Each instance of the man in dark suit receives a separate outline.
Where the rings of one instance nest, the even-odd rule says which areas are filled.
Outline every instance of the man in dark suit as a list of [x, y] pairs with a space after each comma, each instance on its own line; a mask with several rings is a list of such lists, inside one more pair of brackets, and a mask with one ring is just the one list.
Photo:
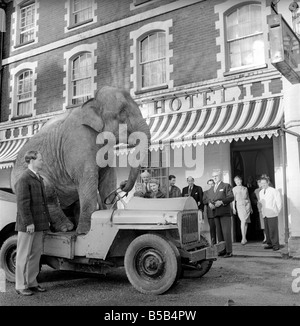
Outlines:
[[190, 196], [194, 198], [197, 204], [199, 210], [203, 211], [204, 207], [203, 200], [203, 191], [201, 187], [194, 184], [194, 178], [190, 176], [187, 178], [188, 186], [183, 188], [182, 191], [182, 197], [185, 197]]
[[210, 204], [213, 200], [214, 194], [214, 186], [215, 184], [213, 179], [209, 179], [207, 182], [208, 186], [209, 184], [209, 189], [203, 192], [203, 202], [205, 206], [204, 210], [206, 214], [210, 228], [210, 232], [211, 240], [212, 245], [216, 244], [217, 240], [216, 233], [216, 226], [214, 218], [214, 212], [209, 206], [209, 202]]
[[28, 165], [28, 168], [20, 177], [15, 186], [17, 202], [17, 210], [16, 231], [18, 231], [18, 236], [16, 262], [16, 289], [17, 293], [26, 296], [32, 295], [35, 292], [43, 292], [46, 290], [40, 286], [36, 279], [39, 272], [40, 265], [39, 265], [42, 252], [43, 240], [43, 231], [48, 230], [50, 222], [50, 217], [47, 205], [44, 186], [42, 177], [37, 173], [42, 169], [43, 162], [41, 154], [36, 151], [28, 151], [25, 155], [25, 161]]
[[214, 180], [215, 184], [213, 191], [214, 191], [211, 202], [209, 203], [209, 207], [214, 211], [214, 215], [217, 233], [218, 242], [225, 241], [226, 250], [218, 255], [224, 255], [224, 258], [232, 257], [232, 248], [231, 225], [231, 210], [230, 203], [234, 200], [234, 196], [230, 184], [224, 183], [221, 179], [221, 172], [213, 172], [212, 179]]

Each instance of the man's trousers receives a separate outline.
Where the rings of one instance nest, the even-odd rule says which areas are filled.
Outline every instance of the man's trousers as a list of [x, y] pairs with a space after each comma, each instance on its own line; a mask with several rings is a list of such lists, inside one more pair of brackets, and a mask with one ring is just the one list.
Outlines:
[[216, 226], [217, 236], [218, 242], [225, 241], [226, 249], [226, 253], [232, 253], [232, 244], [231, 225], [231, 216], [227, 216], [219, 217], [220, 216], [214, 218], [214, 219]]
[[268, 218], [270, 217], [264, 217], [264, 222], [266, 238], [266, 242], [268, 246], [272, 246], [274, 250], [275, 249], [279, 249], [280, 247], [279, 241], [278, 222], [278, 217], [274, 217]]
[[17, 250], [16, 263], [16, 283], [15, 288], [18, 290], [25, 289], [31, 287], [36, 287], [38, 284], [36, 279], [40, 269], [40, 260], [43, 248], [43, 231], [35, 232], [30, 234], [26, 232], [18, 232]]

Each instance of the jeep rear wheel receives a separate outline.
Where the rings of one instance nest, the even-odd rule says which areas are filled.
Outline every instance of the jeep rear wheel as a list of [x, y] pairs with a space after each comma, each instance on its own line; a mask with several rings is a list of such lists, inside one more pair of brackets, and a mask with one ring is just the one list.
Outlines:
[[5, 271], [6, 275], [6, 279], [10, 282], [15, 282], [16, 259], [17, 249], [17, 235], [12, 235], [14, 236], [9, 237], [3, 244], [0, 250], [0, 267]]
[[159, 235], [153, 234], [144, 234], [133, 240], [126, 250], [124, 263], [127, 276], [131, 284], [140, 292], [148, 294], [161, 294], [169, 290], [179, 277], [181, 269], [180, 255], [176, 246], [171, 244], [167, 239]]

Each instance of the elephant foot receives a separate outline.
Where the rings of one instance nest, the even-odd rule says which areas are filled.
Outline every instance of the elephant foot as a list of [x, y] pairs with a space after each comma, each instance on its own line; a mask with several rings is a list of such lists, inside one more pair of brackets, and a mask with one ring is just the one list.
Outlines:
[[54, 232], [65, 232], [72, 231], [74, 228], [74, 224], [72, 222], [68, 221], [64, 221], [60, 223], [57, 223], [53, 224]]
[[81, 224], [79, 223], [76, 229], [76, 233], [79, 234], [86, 234], [88, 233], [90, 229], [90, 225], [85, 224]]

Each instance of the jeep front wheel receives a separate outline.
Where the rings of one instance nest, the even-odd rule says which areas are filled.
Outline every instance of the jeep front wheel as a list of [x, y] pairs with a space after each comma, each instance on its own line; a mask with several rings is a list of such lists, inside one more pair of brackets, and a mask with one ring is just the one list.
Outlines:
[[9, 237], [3, 244], [0, 250], [0, 267], [4, 270], [6, 275], [6, 279], [10, 282], [15, 282], [16, 259], [17, 249], [17, 235], [12, 235], [14, 236]]
[[126, 250], [124, 263], [127, 276], [131, 284], [140, 292], [148, 294], [161, 294], [169, 290], [178, 279], [180, 275], [181, 268], [180, 255], [178, 249], [174, 246], [165, 238], [159, 235], [153, 234], [144, 234], [133, 240]]

